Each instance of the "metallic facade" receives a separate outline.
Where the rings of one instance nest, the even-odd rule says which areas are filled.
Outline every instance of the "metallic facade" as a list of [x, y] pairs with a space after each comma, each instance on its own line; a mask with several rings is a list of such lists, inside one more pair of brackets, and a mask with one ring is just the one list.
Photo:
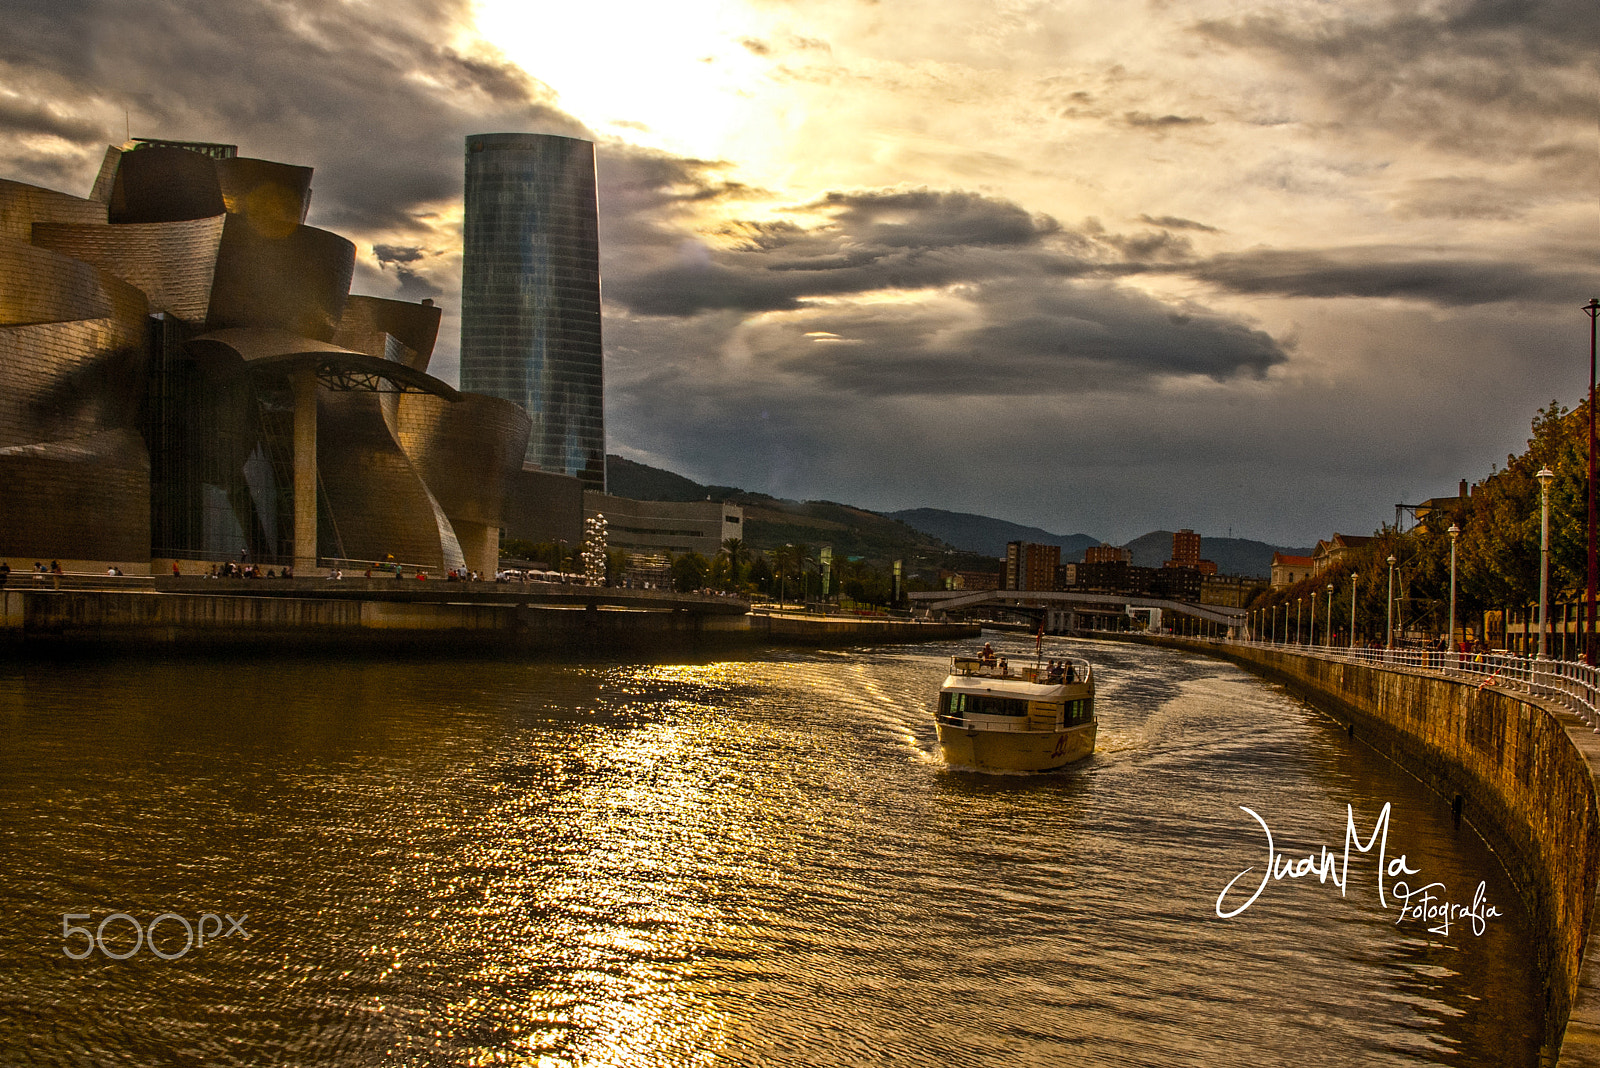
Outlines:
[[588, 489], [605, 490], [600, 283], [594, 148], [591, 142], [553, 135], [499, 133], [470, 135], [466, 140], [461, 351], [462, 388], [506, 399], [524, 408], [533, 423], [525, 459], [543, 471], [580, 478]]
[[[248, 559], [261, 564], [392, 557], [411, 566], [494, 568], [504, 469], [521, 464], [529, 421], [505, 401], [463, 394], [426, 373], [441, 315], [435, 306], [349, 295], [356, 249], [346, 238], [306, 226], [311, 169], [238, 157], [233, 146], [133, 141], [110, 149], [88, 199], [0, 180], [0, 557], [27, 568], [35, 557], [133, 570], [150, 561]], [[408, 418], [418, 425], [403, 448], [400, 424]], [[465, 554], [453, 521], [470, 530]]]

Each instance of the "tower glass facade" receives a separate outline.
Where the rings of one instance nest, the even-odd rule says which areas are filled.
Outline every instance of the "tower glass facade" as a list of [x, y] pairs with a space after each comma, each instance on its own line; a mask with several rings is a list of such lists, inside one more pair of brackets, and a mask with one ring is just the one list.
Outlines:
[[473, 134], [466, 139], [461, 349], [461, 388], [510, 400], [528, 412], [533, 424], [525, 459], [545, 471], [579, 477], [589, 489], [605, 490], [600, 283], [594, 154], [592, 142], [550, 134]]

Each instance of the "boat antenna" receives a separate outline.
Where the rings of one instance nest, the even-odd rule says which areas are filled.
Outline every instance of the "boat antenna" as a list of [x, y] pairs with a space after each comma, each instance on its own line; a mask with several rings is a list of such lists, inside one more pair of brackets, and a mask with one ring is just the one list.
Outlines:
[[1036, 678], [1042, 663], [1042, 641], [1045, 630], [1044, 618], [1041, 616], [1036, 637], [1036, 661], [1035, 668]]

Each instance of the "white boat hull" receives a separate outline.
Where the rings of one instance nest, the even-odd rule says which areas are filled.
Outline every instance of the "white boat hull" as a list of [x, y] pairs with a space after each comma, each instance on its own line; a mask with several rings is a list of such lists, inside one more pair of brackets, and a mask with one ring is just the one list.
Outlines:
[[937, 734], [945, 762], [953, 766], [987, 772], [1032, 772], [1049, 771], [1088, 757], [1094, 752], [1097, 724], [1093, 721], [1060, 730], [989, 730], [937, 722]]

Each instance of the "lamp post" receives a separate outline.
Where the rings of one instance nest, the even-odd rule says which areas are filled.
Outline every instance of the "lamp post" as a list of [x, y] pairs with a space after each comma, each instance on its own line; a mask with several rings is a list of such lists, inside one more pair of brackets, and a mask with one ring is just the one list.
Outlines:
[[1386, 632], [1385, 649], [1391, 649], [1393, 637], [1393, 595], [1394, 573], [1396, 558], [1392, 553], [1386, 558], [1389, 567], [1388, 580], [1388, 591], [1386, 605]]
[[1597, 558], [1596, 545], [1596, 430], [1595, 413], [1596, 391], [1596, 317], [1600, 315], [1600, 299], [1593, 299], [1582, 308], [1591, 319], [1591, 351], [1588, 405], [1587, 573], [1585, 638], [1583, 648], [1584, 661], [1593, 666], [1595, 662], [1594, 640], [1596, 621]]
[[1456, 592], [1456, 541], [1461, 531], [1457, 524], [1453, 523], [1448, 531], [1451, 539], [1451, 558], [1450, 563], [1451, 571], [1450, 588], [1449, 619], [1447, 641], [1450, 646], [1454, 647]]
[[1547, 659], [1548, 613], [1548, 599], [1549, 507], [1548, 494], [1549, 488], [1555, 477], [1553, 471], [1543, 466], [1536, 476], [1541, 486], [1541, 563], [1539, 597], [1539, 626], [1538, 659]]
[[1309, 624], [1308, 633], [1308, 643], [1313, 646], [1316, 644], [1315, 639], [1315, 620], [1316, 614], [1315, 607], [1315, 603], [1318, 591], [1313, 588], [1310, 598]]
[[1354, 650], [1356, 642], [1356, 602], [1358, 573], [1352, 571], [1351, 580], [1352, 585], [1349, 647]]
[[1295, 644], [1301, 644], [1302, 638], [1302, 610], [1305, 598], [1301, 597], [1296, 600], [1296, 621]]
[[1331, 582], [1327, 585], [1326, 620], [1324, 639], [1324, 644], [1331, 648], [1333, 644], [1332, 615], [1335, 585]]

